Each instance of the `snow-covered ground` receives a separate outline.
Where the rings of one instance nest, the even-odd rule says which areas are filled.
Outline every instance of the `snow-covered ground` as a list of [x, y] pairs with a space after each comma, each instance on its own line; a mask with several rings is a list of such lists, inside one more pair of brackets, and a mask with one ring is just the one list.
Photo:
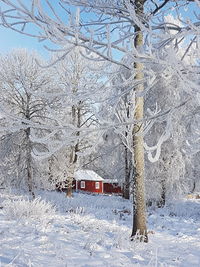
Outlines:
[[149, 210], [148, 215], [149, 243], [144, 244], [129, 240], [131, 229], [132, 216], [131, 211], [131, 203], [117, 196], [101, 196], [76, 193], [72, 199], [65, 198], [65, 193], [49, 192], [42, 192], [38, 193], [39, 198], [34, 201], [29, 201], [27, 197], [9, 192], [1, 192], [0, 197], [0, 244], [0, 266], [21, 266], [19, 267], [32, 266], [59, 267], [63, 266], [74, 267], [74, 266], [81, 267], [97, 266], [112, 267], [122, 266], [126, 267], [133, 266], [163, 266], [200, 267], [200, 200], [183, 200], [176, 203], [163, 209]]

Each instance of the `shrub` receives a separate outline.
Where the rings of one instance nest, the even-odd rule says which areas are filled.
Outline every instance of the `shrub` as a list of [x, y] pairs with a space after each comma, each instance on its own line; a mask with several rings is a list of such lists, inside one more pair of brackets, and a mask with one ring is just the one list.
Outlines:
[[42, 220], [47, 217], [50, 217], [55, 214], [55, 209], [50, 203], [43, 200], [39, 197], [33, 200], [25, 199], [24, 198], [15, 200], [5, 200], [2, 205], [3, 205], [3, 211], [6, 216], [10, 219], [22, 219], [20, 218], [27, 219]]

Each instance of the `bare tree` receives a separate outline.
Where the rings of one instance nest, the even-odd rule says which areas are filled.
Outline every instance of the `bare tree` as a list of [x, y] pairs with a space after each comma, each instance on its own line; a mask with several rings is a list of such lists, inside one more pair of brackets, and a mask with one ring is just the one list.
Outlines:
[[0, 70], [0, 79], [1, 89], [0, 94], [1, 114], [5, 119], [4, 127], [5, 131], [4, 135], [7, 134], [7, 139], [15, 134], [20, 134], [21, 144], [18, 148], [20, 150], [19, 154], [22, 159], [20, 161], [24, 165], [18, 165], [19, 171], [25, 175], [29, 192], [30, 192], [34, 198], [34, 188], [33, 167], [34, 161], [32, 156], [34, 145], [38, 146], [41, 144], [35, 143], [31, 140], [31, 132], [34, 127], [29, 124], [39, 123], [45, 119], [45, 112], [48, 102], [45, 98], [40, 96], [41, 89], [44, 92], [50, 89], [50, 75], [47, 75], [46, 71], [42, 72], [35, 60], [40, 58], [34, 53], [29, 53], [25, 50], [14, 50], [13, 52], [0, 58], [1, 65]]
[[[72, 52], [71, 50], [67, 56], [56, 63], [53, 67], [60, 96], [57, 93], [59, 100], [58, 112], [57, 116], [58, 120], [70, 125], [74, 130], [67, 136], [68, 140], [65, 145], [62, 146], [61, 150], [65, 160], [65, 167], [63, 166], [65, 170], [65, 186], [67, 190], [67, 195], [69, 198], [72, 194], [72, 184], [74, 177], [74, 172], [80, 167], [81, 163], [80, 155], [90, 149], [95, 139], [95, 134], [88, 132], [85, 135], [81, 130], [82, 128], [95, 129], [97, 122], [94, 112], [95, 110], [93, 96], [94, 91], [96, 91], [100, 85], [99, 80], [101, 76], [95, 69], [98, 69], [98, 63], [95, 68], [91, 69], [89, 60], [82, 56], [81, 51], [85, 51], [77, 46]], [[53, 60], [59, 59], [60, 53], [57, 53]]]

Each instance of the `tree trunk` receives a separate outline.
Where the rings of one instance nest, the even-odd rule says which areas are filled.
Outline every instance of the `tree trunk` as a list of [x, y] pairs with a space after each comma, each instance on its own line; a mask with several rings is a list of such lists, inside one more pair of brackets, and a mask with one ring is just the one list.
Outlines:
[[[71, 146], [70, 164], [70, 175], [68, 175], [67, 188], [66, 196], [68, 197], [72, 197], [73, 182], [75, 169], [75, 165], [77, 162], [78, 158], [77, 153], [79, 150], [79, 140], [77, 140], [75, 145]], [[82, 103], [79, 103], [79, 104], [77, 107], [75, 106], [72, 107], [72, 116], [73, 124], [78, 128], [80, 128], [81, 122], [81, 110], [79, 105]], [[80, 133], [78, 130], [76, 133], [77, 139], [80, 134]]]
[[[130, 161], [131, 161], [130, 155], [130, 151], [126, 145], [124, 145], [125, 161], [125, 181], [123, 191], [123, 197], [126, 199], [130, 199], [130, 178], [132, 165]], [[127, 105], [126, 113], [127, 119], [130, 119], [130, 100], [129, 96], [126, 96], [125, 100]], [[128, 138], [128, 133], [129, 129], [127, 125], [126, 127], [125, 136], [127, 140]]]
[[[133, 159], [135, 171], [134, 174], [134, 188], [133, 197], [134, 203], [133, 226], [131, 238], [139, 238], [140, 241], [148, 242], [147, 230], [146, 223], [146, 209], [145, 196], [144, 173], [144, 158], [143, 123], [140, 121], [143, 119], [144, 107], [144, 98], [136, 96], [135, 103], [135, 108], [134, 119], [139, 122], [134, 125], [133, 134]], [[135, 92], [140, 92], [144, 90], [144, 85], [142, 82], [144, 76], [143, 71], [143, 64], [136, 62], [134, 66], [136, 74], [135, 75], [135, 79], [141, 81], [139, 85], [135, 87]], [[140, 28], [137, 25], [135, 28], [136, 36], [134, 42], [135, 47], [139, 50], [143, 45], [143, 35]], [[144, 4], [144, 0], [136, 0], [135, 3], [136, 14], [141, 16], [143, 13]]]
[[192, 193], [194, 193], [196, 186], [196, 181], [193, 181], [193, 186], [191, 192]]
[[28, 189], [33, 198], [35, 198], [35, 194], [33, 188], [33, 180], [32, 167], [32, 163], [31, 148], [30, 131], [30, 127], [29, 127], [25, 130], [26, 136], [26, 161], [27, 175], [27, 179]]
[[49, 165], [48, 170], [49, 168], [48, 174], [48, 178], [49, 176], [48, 180], [51, 184], [56, 182], [58, 181], [54, 181], [53, 172], [53, 167], [52, 169], [53, 163], [54, 159], [53, 161], [53, 156], [51, 156], [48, 160], [48, 167]]
[[71, 198], [72, 196], [72, 185], [73, 177], [68, 177], [67, 187], [66, 196]]
[[161, 191], [161, 198], [159, 202], [157, 204], [158, 208], [161, 208], [165, 206], [166, 200], [166, 189], [165, 182], [163, 179], [161, 182], [162, 193]]
[[125, 180], [124, 189], [123, 196], [125, 199], [129, 199], [130, 197], [130, 174], [129, 159], [128, 155], [129, 156], [128, 152], [129, 152], [127, 147], [125, 145]]

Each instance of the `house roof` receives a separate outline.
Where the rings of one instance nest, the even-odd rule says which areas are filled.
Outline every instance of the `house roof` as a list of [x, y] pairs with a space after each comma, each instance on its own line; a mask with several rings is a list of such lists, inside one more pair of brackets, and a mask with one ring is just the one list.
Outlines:
[[82, 180], [97, 181], [104, 181], [104, 179], [95, 172], [91, 170], [79, 170], [75, 172], [75, 180]]
[[106, 179], [105, 178], [104, 183], [119, 183], [119, 181], [115, 179]]

